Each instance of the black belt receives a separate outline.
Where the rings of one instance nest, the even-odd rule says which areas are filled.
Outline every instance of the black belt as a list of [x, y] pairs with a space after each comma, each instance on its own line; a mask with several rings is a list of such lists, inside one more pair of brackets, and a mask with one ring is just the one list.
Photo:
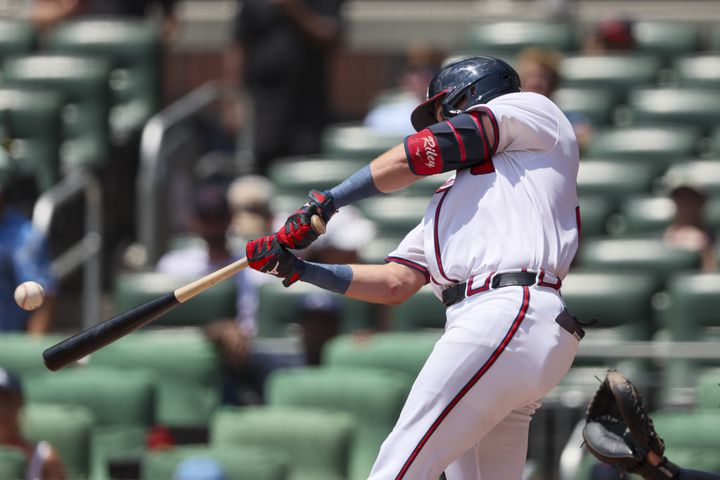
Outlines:
[[[490, 286], [494, 289], [511, 286], [529, 286], [534, 285], [537, 281], [537, 272], [528, 271], [526, 272], [508, 272], [495, 274], [492, 279]], [[442, 301], [445, 306], [448, 307], [464, 299], [466, 295], [467, 282], [463, 282], [449, 287], [442, 291]]]

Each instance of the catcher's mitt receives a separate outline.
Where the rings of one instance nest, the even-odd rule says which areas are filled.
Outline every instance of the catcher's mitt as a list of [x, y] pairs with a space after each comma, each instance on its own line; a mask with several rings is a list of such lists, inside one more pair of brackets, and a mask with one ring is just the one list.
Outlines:
[[[673, 479], [678, 471], [676, 466], [663, 457], [665, 448], [662, 438], [658, 436], [643, 404], [642, 397], [632, 383], [616, 370], [608, 370], [606, 377], [591, 400], [586, 413], [586, 424], [582, 433], [587, 447], [597, 458], [626, 472], [637, 473], [648, 479]], [[647, 461], [647, 455], [651, 451], [663, 460], [660, 465], [654, 466]]]

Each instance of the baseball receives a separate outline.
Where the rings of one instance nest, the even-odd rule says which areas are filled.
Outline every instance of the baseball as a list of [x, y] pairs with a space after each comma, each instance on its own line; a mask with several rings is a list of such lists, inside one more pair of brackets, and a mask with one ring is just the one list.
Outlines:
[[14, 293], [14, 299], [18, 306], [25, 310], [30, 311], [34, 310], [40, 307], [44, 300], [44, 290], [41, 285], [33, 281], [26, 281], [17, 286]]

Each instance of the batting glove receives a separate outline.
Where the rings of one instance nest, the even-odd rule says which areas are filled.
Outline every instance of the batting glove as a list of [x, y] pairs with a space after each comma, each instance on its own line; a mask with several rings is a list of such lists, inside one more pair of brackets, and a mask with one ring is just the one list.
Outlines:
[[309, 201], [294, 213], [288, 217], [284, 225], [277, 233], [278, 240], [282, 246], [291, 249], [302, 249], [306, 248], [310, 245], [319, 237], [319, 233], [312, 228], [311, 221], [312, 216], [318, 215], [326, 224], [336, 212], [334, 207], [332, 197], [326, 192], [320, 192], [313, 189], [309, 195]]
[[305, 270], [305, 262], [295, 256], [279, 244], [276, 234], [259, 238], [248, 242], [246, 246], [246, 254], [249, 266], [254, 269], [283, 279], [283, 286], [288, 287], [300, 279]]

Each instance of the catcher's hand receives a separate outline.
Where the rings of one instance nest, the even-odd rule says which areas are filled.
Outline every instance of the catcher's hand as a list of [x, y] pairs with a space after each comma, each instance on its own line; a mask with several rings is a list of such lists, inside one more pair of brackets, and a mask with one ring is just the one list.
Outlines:
[[325, 192], [321, 192], [314, 190], [309, 193], [309, 201], [294, 213], [288, 217], [284, 225], [277, 233], [278, 240], [281, 245], [290, 249], [304, 249], [314, 242], [324, 230], [318, 231], [317, 222], [313, 225], [312, 216], [319, 216], [322, 221], [323, 227], [335, 213], [335, 209], [333, 205], [333, 199]]
[[246, 244], [246, 254], [249, 266], [254, 269], [278, 277], [283, 278], [283, 285], [288, 287], [300, 279], [305, 270], [305, 266], [304, 262], [296, 257], [279, 244], [276, 235], [271, 235], [252, 240]]
[[[664, 451], [664, 442], [657, 434], [645, 408], [640, 394], [631, 382], [616, 370], [608, 370], [606, 377], [591, 400], [586, 413], [586, 423], [582, 433], [588, 450], [599, 459], [624, 471], [639, 474], [648, 479], [672, 479], [677, 473], [677, 467], [663, 457]], [[660, 465], [654, 466], [648, 462], [647, 456], [650, 451], [663, 459]]]

